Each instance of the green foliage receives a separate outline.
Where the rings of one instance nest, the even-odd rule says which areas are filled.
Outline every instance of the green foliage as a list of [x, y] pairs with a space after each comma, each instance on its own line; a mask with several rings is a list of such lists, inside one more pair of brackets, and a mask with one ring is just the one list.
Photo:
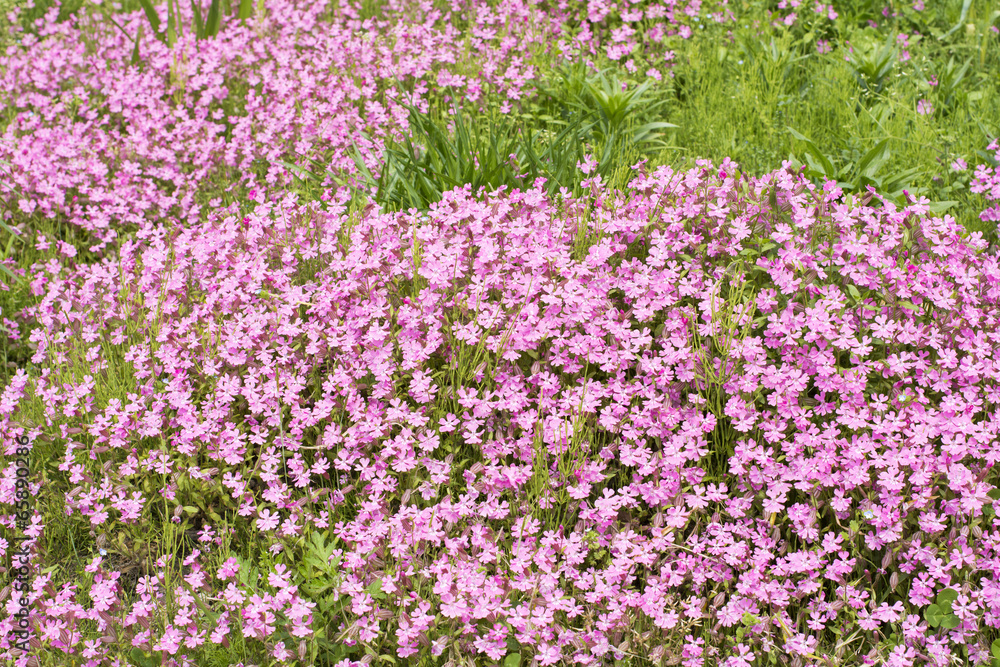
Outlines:
[[[356, 655], [363, 647], [345, 645], [336, 634], [346, 615], [345, 610], [351, 599], [346, 596], [339, 596], [336, 589], [340, 582], [340, 559], [337, 548], [338, 540], [335, 536], [330, 539], [329, 531], [311, 533], [308, 541], [303, 541], [301, 553], [294, 556], [292, 564], [302, 581], [300, 589], [306, 598], [316, 603], [314, 627], [316, 631], [315, 637], [310, 643], [310, 664], [334, 664]], [[381, 581], [376, 579], [367, 588], [367, 592], [377, 600], [385, 600], [387, 596], [381, 589]]]
[[483, 188], [494, 190], [502, 186], [528, 188], [539, 177], [547, 177], [552, 188], [571, 179], [577, 156], [583, 156], [580, 126], [567, 127], [545, 145], [538, 135], [518, 126], [509, 118], [497, 114], [480, 122], [456, 108], [452, 117], [453, 131], [442, 120], [437, 121], [409, 106], [409, 134], [400, 142], [389, 142], [385, 148], [382, 169], [377, 180], [369, 173], [358, 155], [355, 161], [370, 186], [376, 186], [375, 200], [388, 210], [424, 209], [441, 199], [443, 192], [468, 184], [474, 192]]
[[[631, 141], [638, 145], [652, 144], [657, 140], [657, 130], [676, 128], [674, 124], [662, 121], [645, 122], [637, 127], [630, 127], [629, 121], [638, 115], [639, 109], [648, 114], [662, 107], [664, 101], [652, 102], [647, 94], [653, 86], [654, 80], [648, 79], [634, 88], [629, 88], [628, 84], [613, 76], [609, 78], [603, 72], [594, 79], [584, 81], [584, 91], [571, 101], [582, 117], [588, 109], [597, 109], [598, 116], [593, 134], [596, 140], [609, 148], [614, 145], [617, 138], [627, 132]], [[603, 161], [607, 161], [611, 156], [605, 154]]]
[[[598, 175], [622, 187], [631, 176], [630, 166], [641, 157], [663, 146], [659, 132], [677, 127], [662, 120], [650, 120], [664, 103], [651, 99], [652, 80], [635, 85], [602, 72], [588, 77], [585, 69], [576, 67], [559, 70], [549, 81], [539, 84], [541, 102], [535, 114], [503, 113], [491, 99], [478, 113], [453, 104], [447, 113], [423, 112], [409, 105], [408, 130], [399, 141], [386, 141], [378, 174], [373, 174], [356, 150], [355, 161], [361, 182], [385, 210], [426, 209], [448, 190], [470, 184], [473, 190], [504, 188], [532, 188], [537, 178], [546, 178], [545, 189], [551, 195], [563, 188], [578, 194], [580, 182], [586, 177], [577, 166], [589, 152], [596, 154]], [[316, 187], [333, 174], [323, 171], [321, 164], [312, 160], [312, 170], [282, 162], [304, 182]]]
[[[736, 26], [730, 35], [724, 27], [708, 24], [689, 39], [667, 43], [675, 53], [674, 77], [653, 88], [651, 94], [674, 93], [664, 112], [680, 127], [674, 132], [673, 145], [657, 158], [676, 167], [691, 167], [699, 156], [719, 163], [728, 156], [749, 174], [768, 172], [794, 153], [810, 170], [816, 180], [830, 176], [855, 188], [862, 175], [856, 165], [886, 138], [891, 153], [871, 179], [874, 188], [891, 188], [892, 199], [899, 201], [902, 189], [942, 204], [933, 209], [937, 214], [946, 209], [965, 227], [995, 240], [995, 223], [978, 219], [986, 200], [967, 189], [973, 165], [992, 162], [982, 149], [1000, 134], [1000, 106], [988, 102], [1000, 95], [1000, 47], [992, 29], [1000, 19], [1000, 12], [987, 1], [973, 0], [960, 30], [944, 37], [960, 20], [963, 0], [929, 3], [921, 13], [896, 3], [897, 17], [881, 15], [885, 2], [846, 1], [833, 3], [839, 16], [835, 21], [814, 19], [811, 12], [800, 12], [800, 21], [788, 29], [773, 25], [764, 3], [746, 3], [734, 8]], [[828, 158], [833, 168], [825, 171], [816, 155], [805, 155], [803, 142], [787, 131], [790, 126], [806, 137]], [[934, 103], [934, 115], [919, 116], [915, 111], [920, 98]], [[971, 167], [966, 173], [954, 173], [949, 166], [956, 158], [963, 158]], [[818, 52], [818, 39], [826, 40], [832, 53]], [[895, 40], [900, 33], [909, 35], [907, 46]]]
[[[579, 114], [540, 130], [525, 126], [510, 117], [496, 113], [473, 116], [456, 107], [448, 123], [409, 107], [409, 131], [400, 142], [391, 141], [385, 146], [382, 167], [377, 177], [366, 167], [359, 153], [355, 153], [355, 162], [363, 181], [375, 195], [375, 201], [388, 210], [425, 209], [440, 200], [444, 191], [470, 184], [473, 191], [492, 190], [502, 187], [526, 189], [532, 187], [538, 178], [546, 178], [545, 190], [551, 195], [563, 187], [575, 192], [585, 175], [576, 167], [590, 149], [598, 153], [598, 173], [608, 177], [619, 172], [624, 160], [636, 156], [635, 147], [649, 144], [655, 140], [657, 130], [673, 126], [663, 122], [650, 122], [637, 127], [628, 122], [629, 113], [642, 101], [642, 88], [616, 94], [607, 81], [587, 91], [598, 99], [599, 117], [595, 119]], [[307, 172], [307, 178], [319, 178]]]
[[148, 652], [138, 648], [133, 648], [129, 655], [136, 667], [159, 667], [162, 663], [162, 652], [158, 651]]
[[868, 39], [863, 40], [855, 49], [855, 53], [851, 55], [850, 60], [855, 79], [862, 91], [862, 98], [867, 102], [882, 93], [895, 66], [897, 61], [898, 50], [894, 43], [894, 35], [890, 34], [886, 38], [884, 42], [880, 44]]
[[206, 17], [203, 19], [197, 0], [191, 0], [194, 21], [195, 33], [199, 40], [203, 40], [217, 35], [220, 27], [220, 0], [212, 0]]
[[790, 134], [805, 145], [806, 175], [820, 181], [836, 181], [838, 186], [846, 192], [864, 192], [868, 186], [872, 186], [880, 193], [890, 199], [898, 200], [902, 197], [903, 191], [920, 173], [919, 168], [900, 169], [892, 171], [886, 171], [891, 164], [891, 152], [889, 148], [890, 139], [883, 139], [855, 160], [849, 155], [840, 160], [826, 156], [809, 138], [793, 129], [787, 128]]
[[954, 57], [950, 58], [948, 63], [936, 76], [936, 83], [934, 89], [937, 106], [946, 112], [951, 112], [963, 105], [971, 91], [968, 84], [965, 80], [974, 59], [970, 56], [962, 65], [958, 65]]
[[614, 153], [609, 149], [623, 140], [642, 154], [665, 145], [659, 140], [660, 130], [676, 129], [677, 125], [662, 120], [664, 107], [667, 102], [661, 86], [649, 78], [638, 84], [608, 74], [609, 68], [590, 75], [586, 63], [579, 63], [557, 67], [537, 83], [538, 95], [528, 106], [534, 105], [533, 113], [526, 115], [525, 121], [528, 125], [539, 122], [562, 127], [576, 124], [584, 128], [591, 142], [606, 147], [599, 157], [599, 163], [603, 164], [614, 160]]
[[960, 624], [960, 619], [952, 612], [952, 603], [958, 598], [958, 593], [953, 589], [945, 589], [938, 594], [936, 602], [928, 606], [924, 614], [926, 620], [930, 627], [948, 630], [955, 628]]
[[751, 33], [739, 33], [738, 41], [744, 64], [743, 72], [747, 75], [756, 76], [764, 91], [782, 93], [790, 83], [798, 79], [800, 64], [810, 56], [799, 53], [798, 44], [793, 45], [787, 32], [776, 37], [772, 36], [766, 41]]

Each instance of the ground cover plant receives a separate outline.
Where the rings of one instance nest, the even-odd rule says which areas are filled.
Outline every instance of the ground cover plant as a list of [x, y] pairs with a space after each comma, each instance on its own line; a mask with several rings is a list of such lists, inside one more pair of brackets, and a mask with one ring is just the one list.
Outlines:
[[0, 491], [0, 656], [17, 665], [788, 665], [1000, 665], [1000, 534], [997, 459], [1000, 143], [998, 10], [988, 2], [832, 1], [494, 2], [37, 2], [4, 5], [0, 132], [3, 364], [0, 434], [5, 452]]

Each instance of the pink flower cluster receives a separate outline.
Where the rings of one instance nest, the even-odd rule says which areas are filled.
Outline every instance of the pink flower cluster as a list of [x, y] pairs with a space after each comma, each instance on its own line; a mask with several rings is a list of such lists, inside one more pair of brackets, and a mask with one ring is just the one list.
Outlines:
[[[348, 644], [391, 635], [401, 658], [422, 650], [500, 656], [510, 636], [546, 663], [596, 664], [606, 652], [661, 648], [679, 631], [709, 638], [753, 617], [738, 651], [810, 655], [827, 629], [858, 623], [875, 628], [902, 623], [905, 650], [932, 664], [939, 647], [976, 643], [987, 627], [1000, 627], [1000, 532], [988, 509], [997, 430], [996, 304], [1000, 296], [1000, 264], [976, 235], [966, 240], [952, 218], [929, 218], [925, 200], [906, 207], [860, 205], [784, 169], [754, 180], [705, 162], [687, 173], [664, 168], [635, 179], [629, 194], [596, 190], [584, 200], [552, 201], [540, 189], [479, 197], [458, 189], [425, 214], [347, 216], [344, 190], [326, 208], [291, 197], [259, 203], [251, 214], [215, 209], [204, 226], [154, 231], [123, 243], [119, 257], [62, 276], [59, 267], [40, 267], [42, 301], [32, 312], [40, 376], [32, 382], [51, 423], [28, 430], [33, 439], [61, 427], [65, 469], [76, 486], [66, 506], [101, 531], [136, 520], [138, 508], [153, 502], [179, 508], [194, 494], [224, 494], [229, 520], [267, 537], [278, 560], [300, 535], [327, 530], [340, 541], [340, 624]], [[244, 636], [294, 661], [294, 638], [307, 631], [311, 603], [296, 588], [296, 570], [274, 570], [271, 593], [208, 575], [203, 560], [224, 557], [212, 532], [187, 559], [168, 624], [148, 624], [157, 596], [154, 580], [134, 602], [125, 603], [114, 573], [95, 562], [89, 609], [69, 602], [76, 588], [37, 577], [32, 599], [47, 647], [83, 651], [80, 619], [100, 619], [138, 647], [152, 642], [171, 653], [225, 636], [219, 624], [240, 617]], [[748, 336], [733, 341], [723, 414], [711, 413], [693, 387], [702, 370], [688, 321], [712, 330], [711, 295], [737, 278], [755, 286], [756, 319]], [[95, 401], [93, 375], [69, 383], [56, 365], [84, 357], [99, 376], [114, 353], [131, 361], [138, 390], [103, 404]], [[920, 621], [923, 608], [948, 586], [961, 590], [960, 625], [945, 632]], [[479, 345], [487, 363], [453, 384], [439, 373]], [[710, 467], [714, 433], [729, 423], [736, 439], [723, 472]], [[873, 600], [864, 583], [893, 573], [902, 581], [889, 600]], [[719, 650], [716, 642], [684, 645], [687, 664], [701, 664]], [[87, 472], [92, 452], [120, 452], [99, 478]], [[587, 216], [602, 235], [581, 253], [576, 237]], [[562, 507], [563, 525], [544, 525], [538, 506]], [[148, 474], [169, 482], [150, 497], [136, 483]], [[85, 427], [90, 452], [64, 425]], [[8, 407], [3, 432], [21, 432]], [[536, 472], [551, 471], [538, 490]]]
[[[18, 111], [0, 138], [0, 162], [9, 165], [10, 177], [0, 184], [0, 192], [20, 213], [64, 221], [89, 232], [92, 252], [102, 252], [121, 232], [166, 217], [191, 224], [204, 218], [210, 204], [204, 183], [224, 181], [230, 185], [210, 196], [239, 195], [237, 187], [281, 189], [292, 181], [281, 160], [309, 167], [313, 158], [347, 181], [355, 171], [351, 146], [359, 146], [369, 166], [376, 169], [382, 140], [407, 128], [403, 102], [425, 108], [428, 91], [478, 103], [489, 90], [505, 97], [505, 111], [527, 94], [535, 73], [524, 50], [560, 48], [568, 55], [607, 49], [643, 53], [652, 61], [674, 20], [699, 17], [700, 0], [645, 11], [655, 25], [638, 46], [629, 24], [643, 20], [644, 11], [622, 8], [624, 24], [609, 37], [604, 20], [617, 3], [590, 12], [591, 22], [573, 35], [567, 26], [571, 16], [565, 8], [546, 13], [533, 3], [511, 0], [477, 10], [467, 38], [456, 26], [465, 17], [460, 8], [444, 15], [430, 3], [390, 3], [384, 17], [362, 21], [348, 4], [334, 21], [328, 20], [326, 2], [291, 3], [280, 0], [268, 4], [266, 18], [243, 24], [232, 19], [214, 40], [196, 41], [191, 30], [191, 8], [180, 8], [186, 29], [172, 50], [147, 30], [139, 43], [142, 64], [131, 67], [132, 39], [98, 16], [57, 23], [55, 8], [41, 22], [40, 41], [29, 35], [0, 58], [4, 81], [0, 103]], [[118, 19], [130, 36], [148, 21], [142, 11]], [[479, 55], [482, 65], [470, 73], [462, 63], [466, 47]]]
[[[463, 37], [425, 3], [415, 22], [362, 27], [360, 20], [324, 21], [326, 2], [268, 3], [268, 18], [243, 25], [231, 20], [215, 40], [196, 41], [189, 30], [171, 51], [146, 30], [140, 43], [141, 67], [129, 66], [132, 42], [108, 22], [96, 22], [97, 41], [85, 39], [77, 23], [88, 23], [85, 17], [56, 24], [54, 9], [41, 31], [43, 39], [8, 48], [0, 63], [4, 78], [0, 103], [18, 111], [0, 137], [0, 162], [8, 164], [0, 192], [20, 213], [63, 221], [92, 234], [91, 251], [100, 251], [118, 238], [121, 229], [131, 230], [166, 218], [192, 225], [207, 214], [206, 182], [230, 183], [224, 190], [238, 194], [237, 186], [279, 188], [292, 181], [281, 160], [310, 167], [309, 158], [321, 160], [328, 169], [345, 177], [356, 171], [350, 148], [357, 143], [375, 169], [378, 149], [360, 133], [377, 141], [406, 127], [406, 111], [399, 102], [426, 106], [425, 93], [440, 84], [475, 102], [485, 90], [495, 90], [515, 101], [534, 74], [519, 50], [543, 41], [553, 21], [514, 21], [503, 36], [496, 33], [505, 9], [518, 16], [528, 11], [511, 2], [496, 10], [481, 9], [473, 41], [486, 63], [472, 78], [448, 70], [460, 60]], [[121, 19], [132, 35], [147, 20], [141, 11]]]
[[[970, 184], [970, 192], [981, 194], [990, 202], [997, 202], [981, 212], [980, 217], [982, 221], [1000, 223], [1000, 168], [980, 164], [976, 167], [974, 178]], [[994, 159], [1000, 163], [1000, 142], [995, 141], [988, 146], [988, 150], [995, 151]]]
[[[63, 258], [32, 267], [31, 290], [41, 301], [25, 313], [36, 372], [19, 371], [0, 397], [0, 438], [22, 435], [57, 453], [55, 466], [67, 481], [64, 518], [104, 536], [140, 531], [153, 517], [180, 526], [195, 513], [194, 548], [160, 559], [137, 577], [116, 559], [95, 550], [76, 582], [36, 571], [29, 597], [38, 650], [82, 655], [88, 665], [112, 664], [120, 646], [166, 653], [174, 665], [237, 634], [284, 665], [299, 662], [319, 635], [350, 648], [378, 640], [400, 659], [423, 653], [501, 660], [512, 640], [544, 664], [600, 664], [606, 656], [679, 654], [684, 665], [746, 664], [772, 651], [818, 663], [834, 632], [856, 626], [900, 638], [891, 650], [867, 641], [870, 662], [941, 665], [962, 645], [978, 665], [989, 659], [981, 638], [1000, 623], [1000, 527], [993, 513], [1000, 364], [995, 357], [1000, 261], [950, 219], [931, 217], [926, 199], [901, 208], [879, 199], [851, 200], [831, 184], [819, 190], [787, 167], [750, 179], [734, 163], [640, 173], [627, 192], [609, 191], [598, 175], [587, 180], [584, 198], [550, 197], [541, 189], [480, 194], [456, 188], [427, 213], [348, 212], [349, 191], [331, 185], [318, 203], [284, 193], [290, 176], [276, 161], [315, 157], [347, 180], [354, 169], [349, 148], [357, 143], [374, 168], [380, 139], [405, 129], [404, 100], [424, 104], [432, 88], [475, 100], [488, 88], [516, 103], [535, 75], [521, 49], [560, 36], [565, 17], [524, 2], [479, 9], [469, 34], [485, 65], [473, 73], [460, 68], [458, 29], [429, 4], [391, 3], [387, 19], [363, 21], [350, 7], [330, 21], [324, 3], [269, 3], [268, 19], [230, 24], [214, 41], [181, 40], [172, 52], [148, 35], [141, 43], [142, 67], [130, 67], [131, 43], [105, 24], [99, 42], [84, 43], [77, 23], [43, 20], [41, 40], [11, 47], [0, 63], [6, 82], [0, 97], [19, 111], [0, 137], [0, 159], [11, 164], [11, 180], [0, 185], [24, 215], [60, 220], [92, 235], [102, 261], [76, 267], [73, 246], [59, 240]], [[626, 57], [642, 12], [593, 0], [574, 40]], [[236, 533], [261, 538], [269, 565], [258, 578], [228, 550]], [[954, 627], [931, 627], [923, 613], [944, 589], [954, 589]], [[250, 191], [248, 200], [227, 205], [203, 184], [222, 175]], [[319, 534], [338, 544], [307, 572], [301, 552]], [[972, 188], [998, 201], [997, 170], [980, 166]], [[0, 644], [8, 658], [17, 604], [7, 590]], [[47, 526], [38, 512], [25, 533], [38, 565]], [[654, 19], [699, 15], [700, 3], [673, 3]], [[16, 471], [8, 465], [0, 478], [0, 504], [14, 500]], [[43, 405], [45, 423], [25, 423], [30, 400]], [[138, 12], [124, 21], [132, 33], [145, 18]]]

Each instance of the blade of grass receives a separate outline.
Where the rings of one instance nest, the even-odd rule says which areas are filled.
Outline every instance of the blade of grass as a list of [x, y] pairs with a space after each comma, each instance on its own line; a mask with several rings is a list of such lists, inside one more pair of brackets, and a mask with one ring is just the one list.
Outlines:
[[873, 179], [875, 175], [881, 168], [889, 158], [888, 139], [884, 139], [862, 157], [857, 166], [857, 171], [859, 178], [864, 178]]
[[206, 17], [205, 28], [205, 33], [207, 37], [213, 37], [217, 35], [220, 29], [221, 23], [220, 0], [212, 0]]
[[191, 0], [196, 38], [200, 40], [205, 38], [205, 25], [198, 2], [198, 0]]
[[972, 0], [964, 0], [958, 21], [949, 31], [943, 34], [940, 38], [942, 41], [946, 39], [961, 28], [962, 28], [966, 21], [970, 8], [972, 4]]
[[140, 60], [140, 50], [139, 46], [143, 31], [143, 25], [140, 24], [137, 33], [134, 43], [134, 47], [131, 55], [130, 64], [134, 66], [139, 64]]
[[157, 34], [158, 38], [162, 39], [160, 32], [160, 20], [157, 13], [150, 0], [138, 0], [155, 34]]

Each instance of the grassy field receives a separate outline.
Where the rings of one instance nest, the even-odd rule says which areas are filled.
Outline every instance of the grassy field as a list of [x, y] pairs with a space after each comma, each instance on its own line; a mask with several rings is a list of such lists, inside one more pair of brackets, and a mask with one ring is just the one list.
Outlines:
[[997, 473], [1000, 273], [1000, 7], [985, 0], [702, 1], [511, 0], [310, 2], [281, 0], [0, 2], [0, 353], [0, 440], [5, 448], [0, 493], [0, 656], [10, 664], [39, 666], [319, 665], [665, 665], [737, 667], [752, 665], [1000, 665], [1000, 478]]

